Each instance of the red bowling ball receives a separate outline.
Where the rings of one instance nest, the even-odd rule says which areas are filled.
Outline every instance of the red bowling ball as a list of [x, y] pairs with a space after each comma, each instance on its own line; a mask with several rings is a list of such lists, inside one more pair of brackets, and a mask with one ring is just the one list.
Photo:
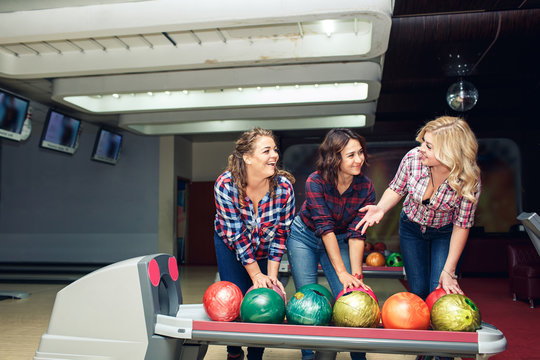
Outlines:
[[447, 294], [445, 290], [441, 287], [441, 288], [436, 289], [427, 296], [426, 301], [425, 301], [427, 305], [430, 313], [434, 303], [441, 297]]
[[240, 316], [240, 307], [243, 299], [243, 295], [239, 287], [232, 282], [224, 281], [218, 281], [207, 288], [203, 297], [203, 305], [208, 316], [215, 321], [234, 321]]
[[430, 314], [427, 304], [418, 296], [409, 292], [399, 292], [389, 297], [384, 303], [381, 312], [382, 321], [384, 328], [397, 329], [426, 330], [428, 329], [430, 322]]
[[378, 241], [380, 242], [376, 242], [373, 246], [373, 250], [379, 252], [384, 252], [387, 248], [385, 243]]

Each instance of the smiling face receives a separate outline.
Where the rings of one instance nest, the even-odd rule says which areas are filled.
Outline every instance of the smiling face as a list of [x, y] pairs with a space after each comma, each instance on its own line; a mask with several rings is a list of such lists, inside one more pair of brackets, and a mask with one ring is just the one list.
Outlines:
[[341, 152], [341, 157], [340, 172], [345, 175], [350, 175], [352, 176], [361, 174], [361, 170], [365, 160], [364, 151], [359, 141], [355, 139], [350, 139]]
[[423, 165], [433, 167], [441, 164], [435, 156], [433, 149], [434, 146], [433, 141], [433, 136], [431, 132], [426, 132], [422, 140], [423, 140], [420, 146], [420, 159]]
[[274, 175], [279, 157], [276, 145], [273, 139], [267, 136], [260, 136], [253, 144], [252, 152], [243, 156], [248, 170], [252, 173], [264, 178]]

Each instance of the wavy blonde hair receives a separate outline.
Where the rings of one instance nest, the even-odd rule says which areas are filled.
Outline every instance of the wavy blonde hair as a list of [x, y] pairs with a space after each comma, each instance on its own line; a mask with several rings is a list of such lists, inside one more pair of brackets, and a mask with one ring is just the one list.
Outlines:
[[427, 123], [419, 132], [416, 138], [417, 142], [422, 142], [425, 133], [430, 132], [433, 137], [433, 152], [438, 161], [450, 169], [450, 173], [448, 177], [448, 182], [452, 189], [456, 191], [457, 195], [476, 203], [475, 193], [479, 190], [480, 170], [476, 161], [478, 149], [478, 142], [473, 132], [467, 123], [462, 118], [447, 116], [442, 116]]
[[[239, 202], [241, 207], [245, 207], [244, 199], [246, 195], [247, 179], [247, 174], [246, 165], [243, 156], [245, 154], [252, 154], [254, 150], [254, 144], [259, 137], [271, 137], [277, 145], [276, 138], [271, 130], [259, 128], [254, 128], [254, 129], [244, 132], [236, 142], [235, 149], [231, 155], [229, 155], [228, 160], [227, 170], [231, 172], [233, 182], [237, 185], [239, 192]], [[276, 165], [273, 175], [269, 177], [270, 189], [270, 196], [275, 198], [275, 192], [278, 185], [278, 176], [284, 176], [293, 183], [295, 182], [294, 176], [288, 172], [283, 170], [279, 170]]]

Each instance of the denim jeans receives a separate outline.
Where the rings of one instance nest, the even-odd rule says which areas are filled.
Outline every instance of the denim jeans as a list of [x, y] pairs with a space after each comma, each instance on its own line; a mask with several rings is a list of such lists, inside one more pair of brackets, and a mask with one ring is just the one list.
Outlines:
[[[317, 283], [318, 277], [318, 264], [320, 263], [335, 299], [343, 287], [330, 260], [321, 237], [316, 236], [304, 223], [298, 214], [291, 225], [291, 231], [287, 241], [287, 253], [296, 290], [303, 286], [308, 284]], [[351, 271], [348, 242], [345, 234], [336, 235], [341, 255], [347, 271]], [[312, 350], [302, 350], [302, 359], [306, 360], [315, 358]], [[352, 360], [365, 360], [365, 353], [351, 353]]]
[[451, 235], [453, 228], [453, 224], [449, 224], [439, 228], [427, 227], [423, 233], [422, 228], [419, 224], [409, 220], [406, 214], [402, 211], [400, 217], [399, 229], [400, 247], [410, 291], [424, 299], [438, 286], [440, 275], [445, 264], [448, 255]]
[[[252, 281], [244, 267], [236, 258], [236, 253], [230, 250], [220, 238], [215, 233], [214, 242], [219, 274], [222, 281], [229, 281], [237, 285], [241, 290], [243, 294], [253, 285]], [[247, 360], [261, 360], [264, 352], [264, 348], [254, 347], [248, 347]], [[237, 346], [227, 346], [227, 352], [232, 355], [236, 355], [241, 353], [241, 347]], [[267, 259], [263, 259], [257, 261], [261, 271], [265, 274], [267, 274]]]

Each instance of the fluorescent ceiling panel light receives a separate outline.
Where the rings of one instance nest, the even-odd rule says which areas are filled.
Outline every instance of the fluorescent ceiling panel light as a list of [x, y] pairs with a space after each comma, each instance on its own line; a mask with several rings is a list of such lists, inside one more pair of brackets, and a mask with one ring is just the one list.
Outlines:
[[337, 127], [357, 128], [369, 126], [373, 125], [374, 120], [373, 115], [353, 115], [331, 116], [303, 118], [275, 119], [253, 119], [231, 120], [220, 120], [202, 121], [182, 123], [160, 124], [126, 124], [124, 127], [137, 132], [148, 135], [189, 134], [202, 134], [228, 132], [238, 132], [245, 131], [257, 126], [268, 129], [275, 130], [321, 129], [325, 129]]
[[92, 96], [65, 96], [63, 100], [88, 111], [96, 113], [115, 113], [139, 111], [216, 108], [277, 105], [317, 103], [329, 103], [362, 101], [368, 98], [368, 83], [359, 82], [353, 83], [314, 84], [304, 85], [285, 85], [261, 87], [236, 88], [207, 90], [186, 90], [163, 92], [145, 93], [127, 94]]

